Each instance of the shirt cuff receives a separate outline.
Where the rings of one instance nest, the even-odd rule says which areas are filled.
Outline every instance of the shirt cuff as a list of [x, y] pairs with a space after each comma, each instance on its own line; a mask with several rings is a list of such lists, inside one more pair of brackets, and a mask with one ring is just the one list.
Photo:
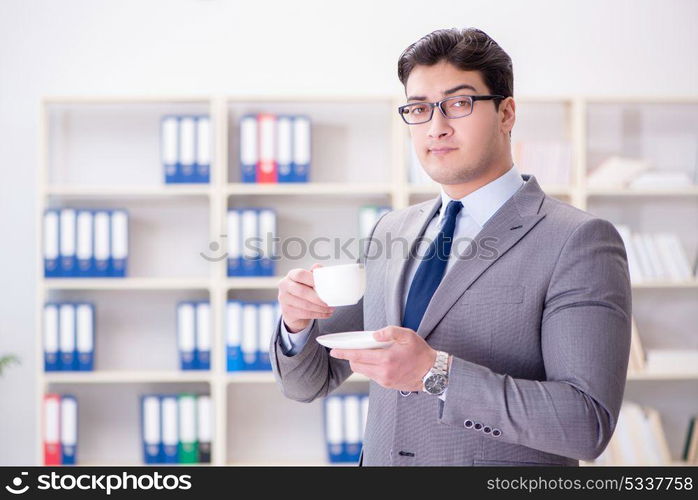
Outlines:
[[291, 334], [286, 327], [282, 317], [280, 321], [280, 328], [281, 346], [285, 355], [289, 356], [293, 356], [299, 353], [308, 341], [310, 331], [314, 323], [313, 319], [309, 325], [309, 326], [299, 332]]

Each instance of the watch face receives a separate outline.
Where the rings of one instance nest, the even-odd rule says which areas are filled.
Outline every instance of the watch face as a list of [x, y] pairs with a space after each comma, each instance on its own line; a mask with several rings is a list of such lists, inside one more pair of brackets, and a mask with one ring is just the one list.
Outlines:
[[434, 374], [426, 379], [425, 384], [425, 389], [428, 393], [437, 395], [442, 393], [446, 389], [447, 380], [446, 376], [439, 374]]

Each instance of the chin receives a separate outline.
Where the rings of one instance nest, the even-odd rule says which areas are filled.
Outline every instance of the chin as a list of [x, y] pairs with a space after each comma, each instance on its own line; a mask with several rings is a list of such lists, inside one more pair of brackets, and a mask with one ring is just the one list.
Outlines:
[[467, 174], [463, 172], [462, 167], [459, 169], [456, 165], [444, 164], [433, 165], [427, 164], [429, 166], [424, 170], [432, 180], [440, 184], [457, 184], [462, 182], [462, 178]]
[[440, 168], [425, 169], [430, 178], [434, 181], [442, 185], [454, 185], [469, 182], [478, 177], [478, 174], [472, 170], [454, 167], [450, 168], [441, 164]]

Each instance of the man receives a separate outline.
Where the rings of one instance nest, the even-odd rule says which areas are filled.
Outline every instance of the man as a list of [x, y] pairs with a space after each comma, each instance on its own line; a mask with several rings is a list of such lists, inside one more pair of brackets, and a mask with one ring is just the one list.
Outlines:
[[[440, 197], [384, 215], [374, 227], [365, 259], [367, 287], [363, 300], [353, 306], [328, 308], [314, 292], [312, 270], [294, 269], [278, 284], [282, 317], [270, 346], [274, 374], [286, 397], [306, 403], [328, 395], [354, 371], [370, 378], [370, 401], [360, 465], [578, 465], [580, 460], [592, 460], [602, 453], [613, 433], [623, 397], [630, 344], [631, 293], [624, 244], [612, 224], [544, 194], [533, 176], [518, 174], [511, 158], [510, 133], [516, 121], [511, 58], [486, 33], [475, 29], [434, 31], [408, 47], [399, 58], [398, 75], [405, 88], [407, 103], [399, 110], [409, 128], [419, 159], [429, 176], [441, 185]], [[327, 350], [314, 340], [321, 334], [370, 329], [378, 340], [395, 340], [390, 348], [373, 350]], [[397, 238], [406, 239], [413, 251], [406, 255], [387, 255], [386, 244]], [[383, 248], [378, 256], [371, 248]]]

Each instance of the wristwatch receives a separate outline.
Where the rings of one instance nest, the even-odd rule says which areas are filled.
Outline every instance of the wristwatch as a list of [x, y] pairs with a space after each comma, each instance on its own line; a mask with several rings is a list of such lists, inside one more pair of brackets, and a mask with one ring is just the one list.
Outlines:
[[436, 359], [434, 364], [427, 374], [423, 377], [423, 391], [433, 395], [440, 395], [445, 391], [448, 383], [448, 366], [449, 354], [443, 351], [437, 351]]

